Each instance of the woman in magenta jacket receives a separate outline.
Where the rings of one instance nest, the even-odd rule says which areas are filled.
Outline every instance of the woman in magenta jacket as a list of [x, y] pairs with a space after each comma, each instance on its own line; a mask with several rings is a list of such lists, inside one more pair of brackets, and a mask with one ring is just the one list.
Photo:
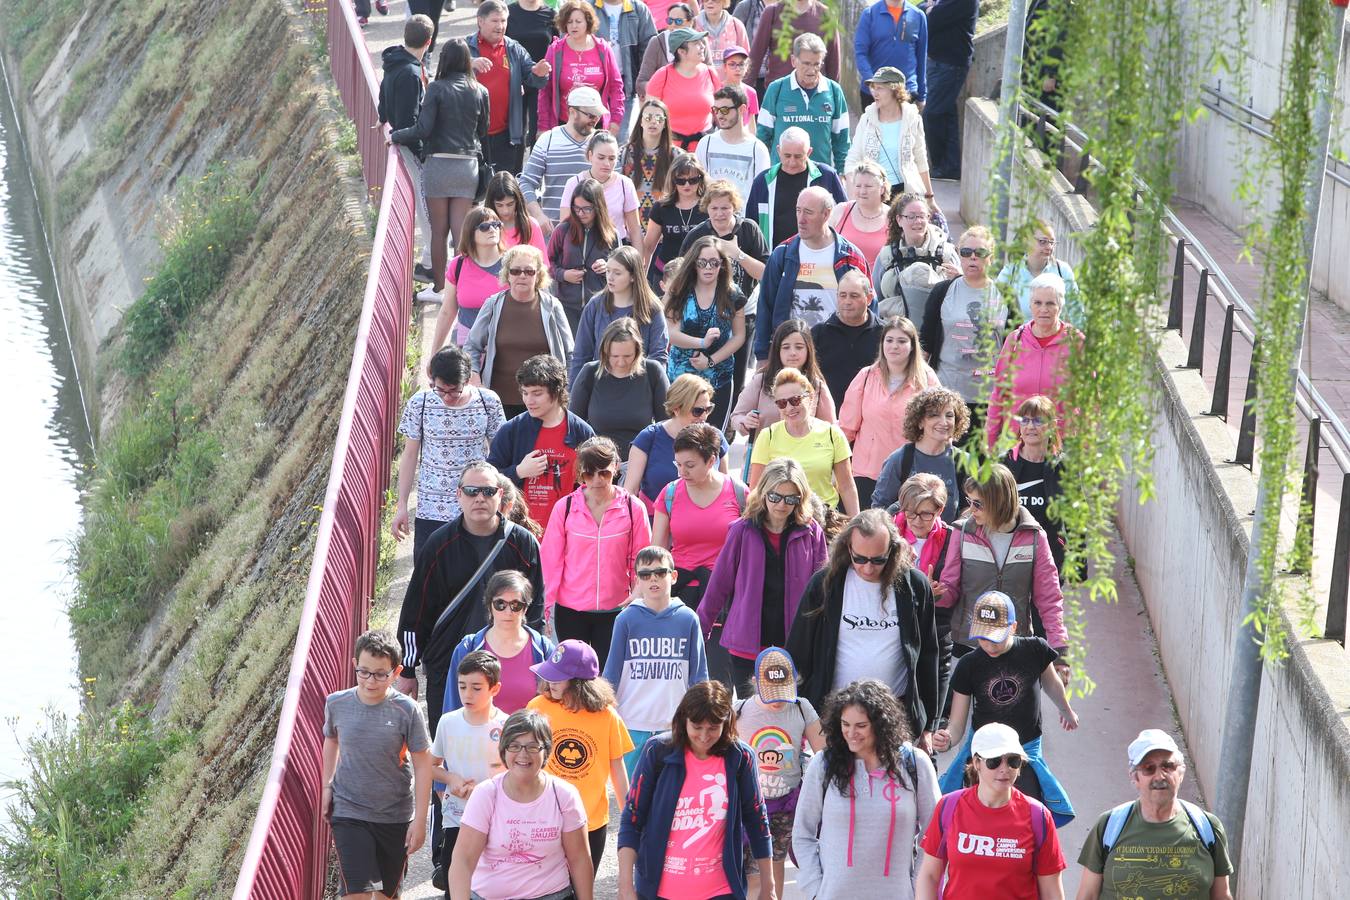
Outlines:
[[615, 49], [609, 42], [597, 36], [599, 20], [594, 6], [584, 0], [567, 0], [561, 4], [555, 20], [561, 36], [553, 41], [544, 56], [552, 68], [546, 86], [538, 91], [538, 127], [540, 134], [567, 121], [568, 115], [566, 100], [572, 88], [584, 85], [596, 89], [610, 113], [602, 119], [601, 126], [616, 134], [624, 117], [624, 84]]
[[633, 592], [637, 552], [650, 543], [651, 532], [644, 503], [615, 484], [621, 463], [615, 444], [607, 437], [592, 437], [577, 447], [576, 474], [582, 486], [554, 503], [540, 551], [542, 573], [559, 641], [570, 639], [582, 640], [594, 648], [603, 666], [611, 643], [614, 620]]
[[730, 603], [720, 642], [729, 655], [738, 694], [746, 697], [756, 657], [766, 646], [784, 646], [806, 584], [827, 558], [827, 543], [822, 529], [814, 516], [818, 505], [801, 464], [790, 458], [778, 458], [767, 465], [756, 488], [749, 495], [743, 517], [731, 525], [698, 611], [705, 637], [710, 637], [716, 620]]
[[1081, 332], [1060, 318], [1065, 296], [1065, 282], [1057, 273], [1044, 272], [1029, 283], [1031, 320], [1013, 330], [1006, 339], [996, 364], [994, 382], [987, 415], [988, 444], [992, 449], [1001, 433], [1006, 420], [1029, 396], [1044, 395], [1056, 402], [1059, 420], [1063, 421], [1063, 404], [1057, 394], [1066, 377], [1069, 354], [1085, 339]]

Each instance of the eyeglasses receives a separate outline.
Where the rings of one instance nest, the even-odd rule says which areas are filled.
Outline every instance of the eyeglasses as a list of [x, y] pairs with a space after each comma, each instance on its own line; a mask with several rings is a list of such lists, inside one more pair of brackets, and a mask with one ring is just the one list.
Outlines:
[[647, 113], [642, 115], [641, 120], [646, 123], [658, 124], [662, 124], [666, 122], [668, 118], [664, 115], [659, 113]]
[[529, 608], [527, 603], [520, 601], [508, 601], [501, 599], [494, 599], [492, 602], [492, 608], [499, 612], [504, 612], [509, 609], [511, 612], [520, 613], [524, 612]]
[[713, 407], [709, 406], [696, 406], [691, 408], [690, 412], [695, 417], [701, 417], [709, 413]]
[[467, 497], [492, 497], [496, 495], [499, 489], [497, 486], [483, 486], [461, 485], [460, 489]]
[[1054, 238], [1037, 237], [1036, 240], [1037, 245], [1044, 247], [1052, 247], [1056, 246], [1057, 242]]
[[748, 63], [746, 59], [742, 58], [740, 59], [724, 61], [725, 68], [739, 69], [743, 69], [747, 67]]
[[980, 248], [963, 247], [958, 250], [959, 255], [964, 258], [976, 257], [982, 259], [987, 258], [991, 256], [992, 251], [987, 248], [980, 247]]
[[1181, 764], [1173, 760], [1169, 760], [1164, 762], [1158, 763], [1141, 764], [1135, 767], [1136, 771], [1140, 772], [1147, 776], [1152, 776], [1160, 769], [1167, 773], [1173, 773], [1177, 771]]
[[615, 478], [617, 473], [610, 469], [601, 469], [603, 470], [587, 471], [582, 473], [582, 478], [600, 477], [607, 481], [611, 481]]
[[363, 681], [371, 679], [377, 682], [385, 682], [393, 675], [392, 671], [384, 671], [380, 672], [372, 671], [362, 668], [357, 668], [355, 671], [356, 679]]
[[720, 259], [705, 259], [699, 258], [695, 263], [698, 268], [709, 270], [715, 270], [720, 269], [722, 264]]
[[513, 267], [508, 270], [510, 275], [515, 277], [526, 276], [533, 277], [537, 275], [538, 269], [534, 268], [518, 267]]
[[939, 514], [935, 511], [923, 512], [906, 512], [907, 518], [912, 520], [931, 521]]
[[969, 504], [972, 509], [982, 511], [985, 509], [985, 505], [982, 500], [975, 498], [969, 498]]
[[573, 212], [579, 215], [589, 215], [595, 212], [595, 206], [573, 206]]
[[850, 552], [851, 559], [854, 564], [859, 566], [866, 565], [871, 565], [879, 567], [885, 566], [889, 560], [889, 556], [881, 556], [877, 557], [865, 556]]
[[673, 179], [673, 184], [681, 186], [690, 186], [700, 184], [703, 180], [702, 176], [694, 176], [692, 177], [678, 177]]
[[432, 391], [443, 398], [447, 398], [459, 396], [462, 392], [464, 386], [460, 385], [449, 387], [443, 387], [434, 383], [430, 386]]
[[930, 221], [931, 217], [927, 214], [903, 214], [899, 217], [909, 222]]
[[791, 507], [796, 507], [801, 503], [802, 499], [800, 495], [784, 495], [771, 490], [766, 493], [766, 499], [771, 503], [781, 503]]
[[799, 394], [783, 398], [777, 398], [773, 401], [780, 410], [785, 410], [790, 406], [794, 408], [801, 406], [805, 395]]
[[688, 20], [686, 17], [668, 16], [666, 20], [667, 25], [676, 27], [684, 25]]
[[1041, 427], [1046, 424], [1044, 419], [1038, 416], [1023, 416], [1018, 419], [1019, 424], [1023, 427]]
[[1018, 754], [1007, 754], [1007, 755], [988, 758], [984, 758], [984, 763], [987, 769], [991, 771], [995, 771], [1005, 763], [1013, 770], [1017, 770], [1022, 767], [1024, 760], [1022, 756]]
[[476, 227], [476, 231], [484, 233], [502, 229], [503, 225], [500, 221], [485, 221], [479, 223]]
[[637, 570], [636, 574], [640, 580], [648, 580], [665, 577], [673, 572], [672, 568], [664, 567], [643, 569]]
[[736, 106], [715, 106], [717, 105], [711, 107], [712, 113], [720, 115], [727, 114], [731, 114], [735, 112], [737, 108]]
[[545, 749], [543, 745], [535, 744], [522, 744], [513, 742], [505, 747], [505, 753], [515, 755], [522, 753], [526, 753], [533, 756], [541, 753]]
[[570, 111], [578, 112], [593, 121], [598, 120], [603, 116], [601, 114], [588, 111], [588, 110], [577, 107], [569, 107]]

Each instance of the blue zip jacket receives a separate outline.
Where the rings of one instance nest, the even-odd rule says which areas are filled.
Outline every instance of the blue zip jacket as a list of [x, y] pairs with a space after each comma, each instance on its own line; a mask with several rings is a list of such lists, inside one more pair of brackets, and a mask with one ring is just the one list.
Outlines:
[[[618, 849], [633, 848], [637, 853], [634, 876], [637, 894], [645, 900], [656, 898], [661, 879], [670, 829], [686, 773], [684, 752], [674, 746], [669, 731], [654, 737], [645, 744], [634, 774], [621, 817], [617, 842]], [[748, 840], [754, 859], [767, 859], [772, 855], [766, 805], [760, 790], [756, 760], [747, 744], [738, 740], [725, 753], [728, 804], [722, 865], [733, 896], [739, 900], [747, 898], [743, 846]]]
[[[536, 63], [525, 48], [511, 37], [503, 37], [506, 44], [506, 54], [509, 70], [509, 91], [510, 103], [508, 113], [509, 142], [513, 145], [523, 145], [525, 116], [523, 97], [523, 87], [541, 89], [547, 86], [548, 78], [535, 75], [531, 70]], [[478, 57], [482, 55], [479, 50], [479, 33], [476, 31], [465, 39], [473, 56]]]
[[[791, 316], [793, 292], [800, 267], [800, 236], [796, 235], [774, 248], [767, 262], [761, 282], [754, 347], [756, 360], [767, 359], [774, 330]], [[870, 278], [870, 265], [860, 250], [835, 230], [829, 229], [834, 241], [834, 272], [837, 280], [850, 269], [857, 269]], [[877, 301], [874, 294], [871, 305], [872, 312], [877, 312]]]
[[921, 10], [906, 2], [898, 24], [892, 17], [886, 6], [886, 0], [881, 0], [866, 9], [860, 17], [855, 35], [855, 53], [861, 91], [867, 95], [866, 84], [878, 68], [892, 66], [905, 73], [907, 89], [916, 103], [926, 100], [926, 65], [928, 50], [928, 19]]
[[[527, 411], [516, 416], [506, 422], [498, 429], [491, 443], [487, 461], [518, 485], [522, 482], [516, 472], [516, 466], [525, 456], [534, 450], [542, 427], [542, 420], [534, 417]], [[595, 434], [590, 425], [569, 411], [565, 411], [567, 426], [564, 444], [574, 449]]]
[[[469, 653], [482, 649], [485, 645], [486, 636], [492, 625], [488, 625], [476, 633], [462, 638], [453, 651], [449, 671], [450, 675], [443, 698], [443, 714], [459, 709], [462, 705], [458, 692], [456, 679], [460, 663]], [[537, 665], [549, 657], [555, 648], [553, 641], [528, 626], [524, 626], [531, 643], [532, 664]]]

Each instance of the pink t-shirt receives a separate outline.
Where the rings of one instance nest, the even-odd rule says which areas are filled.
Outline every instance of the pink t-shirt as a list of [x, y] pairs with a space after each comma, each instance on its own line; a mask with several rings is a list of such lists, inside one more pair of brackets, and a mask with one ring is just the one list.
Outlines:
[[538, 678], [529, 668], [533, 663], [531, 643], [527, 640], [521, 651], [511, 658], [504, 658], [485, 642], [483, 647], [498, 657], [501, 664], [501, 689], [493, 704], [508, 715], [526, 707], [529, 701], [538, 694]]
[[[604, 188], [610, 220], [620, 239], [629, 238], [624, 213], [637, 211], [639, 204], [638, 195], [631, 179], [615, 171]], [[581, 181], [592, 177], [589, 169], [569, 179], [564, 187], [560, 202], [560, 209], [569, 210], [572, 198], [577, 186]]]
[[747, 127], [752, 126], [756, 120], [760, 107], [756, 89], [747, 83], [741, 82], [740, 86], [745, 93], [747, 98], [747, 103], [744, 108], [744, 123]]
[[724, 844], [729, 802], [726, 783], [725, 760], [716, 754], [700, 761], [692, 752], [685, 750], [686, 773], [668, 838], [662, 875], [658, 889], [659, 896], [703, 900], [732, 893], [723, 865]]
[[[531, 217], [532, 228], [529, 244], [534, 246], [547, 256], [547, 246], [542, 229], [537, 222]], [[502, 236], [503, 246], [508, 249], [521, 243], [518, 231], [513, 224], [503, 228]]]
[[[605, 98], [605, 70], [598, 45], [586, 51], [577, 51], [564, 42], [559, 53], [560, 61], [560, 71], [554, 73], [554, 78], [560, 78], [560, 96], [565, 99], [573, 88], [584, 85], [593, 87]], [[559, 110], [560, 121], [566, 121], [567, 109]]]
[[501, 268], [501, 260], [486, 269], [468, 256], [456, 256], [447, 263], [446, 281], [456, 287], [456, 299], [459, 309], [457, 319], [464, 328], [471, 328], [481, 307], [488, 298], [504, 289], [497, 278]]
[[[675, 495], [671, 506], [670, 527], [672, 551], [677, 567], [688, 570], [706, 567], [711, 569], [716, 562], [731, 524], [741, 518], [731, 477], [724, 476], [723, 490], [707, 508], [699, 506], [689, 497], [684, 479], [675, 481]], [[657, 501], [663, 508], [664, 497]]]
[[857, 227], [861, 214], [854, 202], [849, 201], [841, 215], [840, 224], [836, 230], [862, 252], [865, 259], [875, 260], [886, 243], [888, 232], [886, 226], [871, 232], [862, 231]]
[[711, 128], [711, 108], [714, 93], [721, 87], [721, 80], [711, 67], [700, 65], [697, 75], [691, 79], [678, 74], [673, 64], [661, 68], [653, 76], [647, 87], [647, 94], [662, 99], [669, 111], [669, 120], [672, 131], [680, 134], [695, 135], [705, 132]]
[[567, 889], [570, 881], [561, 835], [586, 827], [587, 819], [579, 794], [573, 786], [553, 776], [545, 775], [548, 783], [539, 798], [527, 805], [510, 800], [502, 785], [505, 773], [478, 785], [471, 794], [462, 817], [462, 825], [486, 834], [487, 842], [471, 880], [471, 890], [486, 900], [510, 900], [522, 897], [539, 897]]

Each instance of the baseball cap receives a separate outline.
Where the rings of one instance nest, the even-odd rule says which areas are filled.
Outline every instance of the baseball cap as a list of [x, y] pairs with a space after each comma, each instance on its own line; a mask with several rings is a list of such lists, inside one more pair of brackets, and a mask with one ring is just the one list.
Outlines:
[[741, 46], [733, 45], [724, 49], [722, 56], [724, 62], [732, 57], [739, 55], [748, 57], [749, 51]]
[[561, 642], [549, 657], [542, 662], [530, 667], [530, 670], [542, 679], [553, 682], [560, 682], [575, 678], [580, 679], [592, 679], [599, 675], [598, 657], [590, 645], [580, 640], [569, 639]]
[[788, 702], [794, 703], [798, 700], [797, 675], [794, 662], [786, 650], [771, 646], [760, 652], [756, 659], [757, 694], [760, 700], [766, 703]]
[[567, 99], [568, 106], [579, 108], [602, 116], [606, 111], [602, 99], [598, 91], [592, 87], [583, 85], [573, 88], [569, 93]]
[[1138, 766], [1149, 753], [1155, 750], [1167, 750], [1180, 756], [1180, 749], [1173, 738], [1163, 730], [1157, 729], [1145, 729], [1140, 732], [1136, 739], [1128, 745], [1128, 759], [1131, 767]]
[[1010, 754], [1026, 755], [1016, 731], [1009, 726], [1001, 723], [989, 723], [977, 730], [973, 736], [971, 746], [971, 753], [985, 759], [994, 758]]
[[996, 643], [1002, 643], [1015, 627], [1017, 622], [1015, 607], [1010, 597], [1005, 593], [998, 591], [988, 591], [979, 597], [974, 607], [970, 636]]
[[668, 42], [670, 52], [673, 56], [680, 47], [689, 42], [703, 40], [708, 36], [707, 32], [703, 32], [687, 28], [676, 28], [669, 31]]
[[905, 84], [907, 80], [906, 76], [898, 68], [890, 66], [884, 66], [874, 71], [873, 75], [867, 79], [867, 83], [900, 84]]

